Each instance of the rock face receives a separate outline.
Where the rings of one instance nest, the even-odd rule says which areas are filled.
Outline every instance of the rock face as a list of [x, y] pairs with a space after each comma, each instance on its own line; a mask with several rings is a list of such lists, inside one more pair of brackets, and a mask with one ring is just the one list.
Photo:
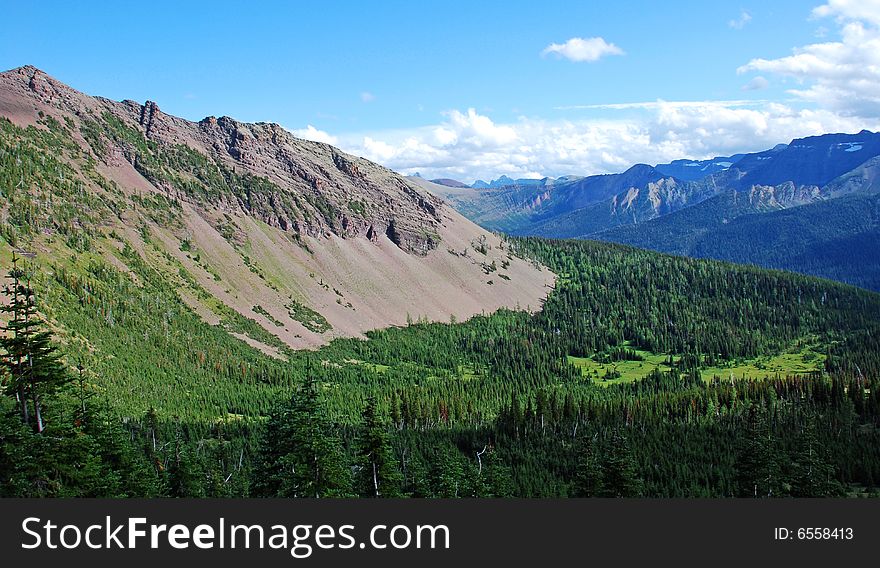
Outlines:
[[[333, 234], [341, 237], [371, 239], [376, 232], [396, 235], [394, 242], [407, 253], [424, 254], [438, 246], [441, 200], [393, 172], [369, 161], [347, 154], [327, 144], [298, 139], [279, 125], [270, 123], [244, 124], [228, 117], [208, 117], [196, 123], [163, 113], [155, 102], [114, 101], [89, 96], [74, 90], [33, 67], [27, 66], [0, 74], [2, 88], [21, 97], [31, 98], [69, 113], [97, 127], [101, 140], [89, 140], [97, 160], [109, 164], [121, 155], [149, 180], [175, 198], [193, 201], [195, 197], [179, 179], [164, 173], [197, 165], [214, 170], [217, 184], [229, 186], [227, 191], [218, 191], [211, 195], [215, 205], [240, 209], [272, 226], [301, 235], [317, 237]], [[258, 187], [245, 187], [243, 179]], [[172, 163], [164, 159], [175, 153]]]
[[[20, 153], [24, 159], [10, 166], [27, 182], [10, 189], [34, 214], [13, 222], [0, 206], [0, 225], [23, 233], [48, 261], [85, 249], [124, 276], [135, 274], [119, 251], [132, 250], [157, 281], [172, 288], [199, 317], [270, 355], [283, 357], [285, 348], [312, 348], [341, 337], [359, 337], [371, 330], [418, 321], [461, 321], [502, 308], [536, 310], [555, 283], [555, 274], [516, 255], [507, 242], [472, 223], [435, 196], [436, 186], [422, 179], [406, 179], [385, 168], [325, 144], [298, 139], [274, 123], [245, 124], [227, 117], [208, 117], [196, 123], [164, 113], [155, 102], [114, 101], [82, 94], [30, 66], [0, 73], [0, 155]], [[68, 184], [54, 188], [60, 170]]]

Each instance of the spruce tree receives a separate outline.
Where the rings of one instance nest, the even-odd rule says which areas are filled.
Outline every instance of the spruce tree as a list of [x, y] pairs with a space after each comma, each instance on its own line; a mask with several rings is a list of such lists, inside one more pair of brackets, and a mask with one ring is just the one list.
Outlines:
[[642, 482], [638, 474], [636, 462], [628, 441], [624, 434], [616, 429], [612, 436], [610, 449], [603, 464], [602, 473], [602, 486], [601, 495], [607, 497], [638, 497], [642, 491]]
[[777, 442], [766, 420], [765, 410], [753, 404], [749, 411], [746, 429], [740, 434], [735, 463], [735, 476], [737, 497], [772, 497], [781, 496], [782, 489], [780, 465], [777, 456]]
[[342, 450], [342, 442], [332, 430], [332, 426], [318, 398], [317, 387], [313, 379], [309, 379], [296, 393], [289, 404], [275, 410], [270, 417], [262, 440], [255, 470], [254, 494], [258, 496], [275, 497], [346, 497], [351, 495], [351, 473], [345, 462]]
[[574, 496], [579, 497], [594, 497], [604, 494], [603, 474], [602, 467], [598, 455], [597, 446], [594, 439], [585, 439], [581, 444], [576, 474], [574, 482]]
[[361, 433], [356, 442], [357, 454], [357, 471], [355, 479], [356, 491], [361, 497], [400, 497], [403, 480], [398, 463], [390, 443], [388, 433], [378, 414], [375, 399], [370, 398], [363, 413], [363, 424], [361, 428]]
[[3, 333], [0, 344], [4, 352], [2, 364], [8, 374], [4, 391], [16, 399], [23, 422], [33, 427], [38, 434], [43, 432], [46, 424], [43, 409], [45, 400], [56, 392], [71, 379], [61, 362], [50, 332], [43, 329], [44, 325], [37, 313], [34, 293], [25, 277], [25, 273], [18, 265], [18, 258], [13, 254], [13, 266], [7, 276], [13, 282], [4, 286], [4, 293], [9, 299], [9, 304], [0, 308], [4, 312], [10, 314], [9, 320], [2, 329]]

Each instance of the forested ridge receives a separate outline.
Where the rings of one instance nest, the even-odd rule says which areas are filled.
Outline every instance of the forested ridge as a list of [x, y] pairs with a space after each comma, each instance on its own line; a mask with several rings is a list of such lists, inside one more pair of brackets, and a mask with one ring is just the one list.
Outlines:
[[[21, 422], [12, 388], [7, 389], [0, 461], [5, 495], [340, 496], [648, 495], [652, 496], [833, 495], [870, 491], [880, 473], [877, 396], [879, 296], [812, 278], [706, 261], [695, 261], [599, 243], [528, 239], [512, 241], [518, 253], [543, 260], [561, 276], [540, 314], [505, 311], [460, 323], [412, 325], [373, 332], [367, 340], [339, 340], [316, 352], [292, 352], [288, 363], [267, 357], [193, 315], [160, 278], [150, 279], [150, 268], [129, 258], [144, 286], [135, 290], [116, 268], [94, 262], [75, 278], [68, 269], [38, 270], [36, 262], [24, 262], [46, 304], [43, 312], [65, 331], [61, 388], [43, 398], [44, 432]], [[813, 373], [753, 380], [700, 379], [700, 366], [755, 356], [802, 341], [827, 346], [822, 365]], [[592, 380], [567, 361], [566, 355], [619, 358], [636, 349], [669, 354], [670, 366], [631, 383]], [[90, 344], [81, 351], [72, 338]]]
[[[510, 253], [546, 265], [559, 276], [540, 312], [503, 310], [461, 322], [429, 323], [413, 320], [406, 326], [369, 332], [367, 339], [339, 339], [316, 351], [292, 351], [253, 320], [217, 305], [218, 324], [206, 323], [181, 297], [182, 290], [211, 303], [211, 296], [143, 229], [137, 243], [104, 228], [101, 220], [132, 204], [110, 184], [100, 198], [38, 142], [62, 155], [78, 151], [36, 128], [24, 142], [8, 127], [0, 153], [4, 207], [0, 260], [7, 269], [1, 349], [3, 393], [0, 417], [0, 496], [212, 496], [369, 497], [582, 496], [816, 496], [876, 494], [880, 470], [880, 399], [876, 386], [880, 369], [880, 295], [830, 281], [713, 261], [686, 259], [600, 242], [509, 239], [504, 244]], [[138, 209], [170, 225], [179, 204], [153, 197], [136, 202]], [[276, 349], [278, 357], [269, 356], [232, 335], [244, 334]], [[13, 261], [13, 248], [38, 251]]]
[[761, 203], [750, 204], [740, 192], [730, 191], [699, 204], [644, 223], [620, 227], [597, 234], [593, 238], [664, 252], [700, 258], [709, 258], [781, 269], [833, 279], [876, 291], [880, 289], [877, 261], [877, 252], [880, 241], [880, 194], [854, 194], [776, 210]]

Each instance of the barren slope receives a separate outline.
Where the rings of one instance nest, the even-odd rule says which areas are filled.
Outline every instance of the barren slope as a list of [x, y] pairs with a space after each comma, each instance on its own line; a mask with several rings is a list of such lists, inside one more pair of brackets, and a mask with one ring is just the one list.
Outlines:
[[[116, 252], [127, 244], [154, 268], [177, 284], [182, 298], [209, 323], [216, 324], [226, 306], [255, 321], [291, 348], [316, 346], [338, 336], [357, 336], [368, 330], [424, 318], [437, 321], [459, 320], [503, 307], [537, 310], [555, 280], [551, 272], [511, 255], [500, 239], [471, 223], [424, 188], [387, 169], [324, 144], [299, 140], [276, 124], [243, 124], [226, 117], [210, 117], [196, 123], [162, 113], [154, 103], [116, 102], [79, 93], [31, 66], [0, 73], [0, 114], [14, 124], [5, 130], [4, 147], [12, 148], [22, 140], [46, 132], [70, 145], [54, 156], [70, 166], [96, 204], [79, 210], [69, 224], [94, 238], [90, 250], [124, 269]], [[65, 253], [52, 236], [63, 231], [56, 203], [37, 200], [41, 231], [32, 247], [48, 256]], [[278, 349], [248, 336], [241, 338], [276, 356]], [[15, 222], [5, 207], [1, 212], [4, 223]]]

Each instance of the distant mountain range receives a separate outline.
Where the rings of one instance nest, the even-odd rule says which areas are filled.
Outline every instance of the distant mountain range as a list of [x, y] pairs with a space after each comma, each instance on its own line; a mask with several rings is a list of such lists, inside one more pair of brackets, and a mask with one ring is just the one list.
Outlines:
[[448, 187], [457, 188], [490, 189], [515, 187], [541, 187], [549, 184], [576, 180], [581, 178], [581, 176], [565, 176], [558, 178], [525, 178], [513, 179], [505, 175], [503, 175], [489, 182], [478, 180], [469, 185], [465, 183], [454, 179], [446, 178], [442, 178], [430, 180], [432, 183]]
[[638, 164], [619, 174], [535, 180], [515, 180], [513, 184], [473, 188], [460, 187], [435, 189], [464, 214], [488, 229], [519, 235], [534, 235], [552, 238], [587, 238], [617, 242], [678, 254], [722, 259], [814, 274], [880, 290], [880, 255], [876, 196], [880, 191], [880, 134], [864, 130], [856, 134], [831, 134], [797, 139], [765, 151], [703, 160], [679, 160], [654, 166]]

